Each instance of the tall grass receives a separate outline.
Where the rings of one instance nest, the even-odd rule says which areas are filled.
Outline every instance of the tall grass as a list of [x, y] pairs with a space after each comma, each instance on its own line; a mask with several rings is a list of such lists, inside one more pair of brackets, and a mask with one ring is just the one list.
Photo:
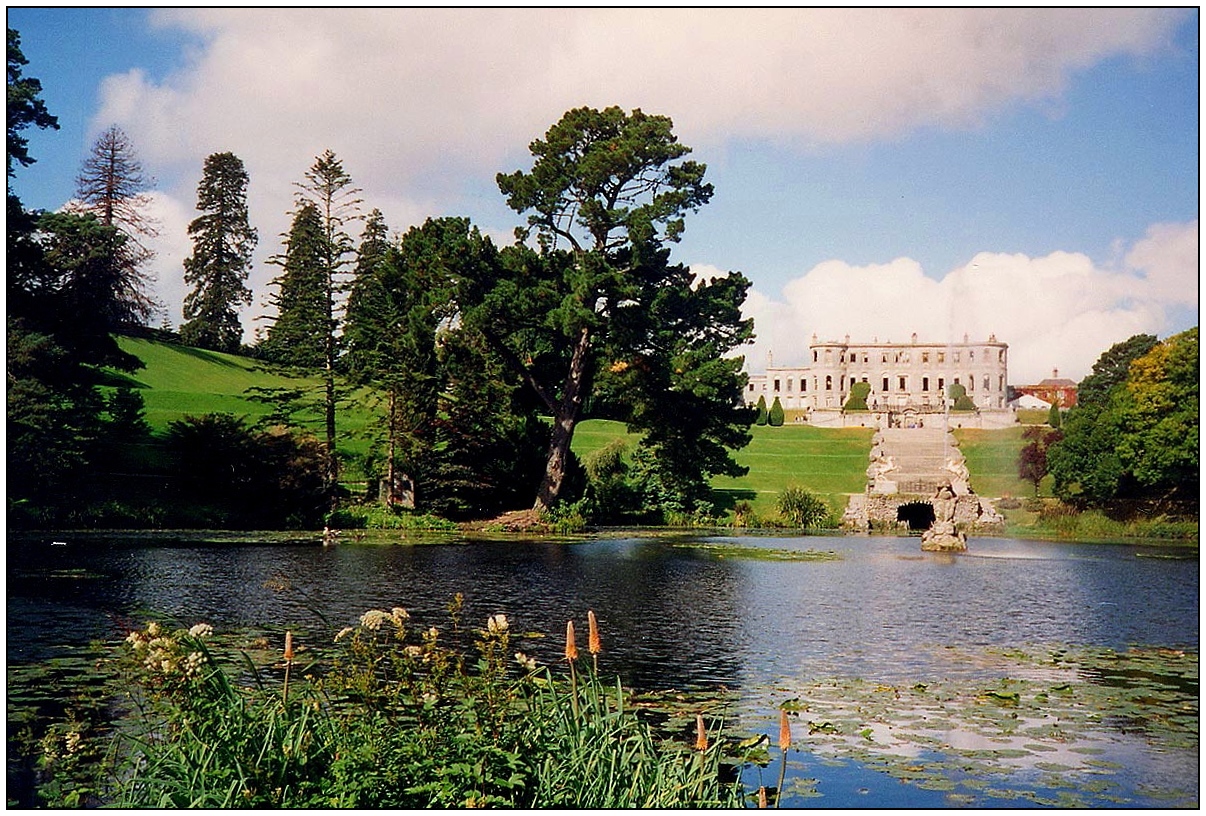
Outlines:
[[275, 665], [258, 666], [235, 650], [217, 648], [208, 625], [170, 631], [154, 623], [127, 638], [122, 659], [129, 678], [131, 715], [111, 739], [93, 785], [102, 803], [122, 807], [346, 807], [369, 808], [484, 807], [625, 808], [638, 807], [742, 807], [745, 795], [735, 775], [725, 770], [734, 741], [724, 739], [720, 723], [700, 724], [712, 739], [693, 746], [659, 732], [632, 705], [620, 682], [604, 682], [593, 664], [604, 648], [596, 623], [591, 628], [590, 659], [577, 666], [576, 644], [564, 667], [543, 666], [512, 647], [510, 623], [503, 614], [491, 616], [481, 630], [463, 627], [459, 595], [450, 606], [447, 627], [415, 626], [405, 609], [368, 610], [356, 624], [339, 632], [333, 645], [307, 648], [301, 636], [290, 633]]

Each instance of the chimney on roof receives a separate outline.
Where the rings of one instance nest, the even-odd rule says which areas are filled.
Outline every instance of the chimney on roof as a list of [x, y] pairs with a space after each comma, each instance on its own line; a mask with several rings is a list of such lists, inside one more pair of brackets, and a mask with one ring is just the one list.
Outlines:
[[1053, 372], [1052, 377], [1054, 379], [1058, 379], [1058, 368], [1053, 368]]

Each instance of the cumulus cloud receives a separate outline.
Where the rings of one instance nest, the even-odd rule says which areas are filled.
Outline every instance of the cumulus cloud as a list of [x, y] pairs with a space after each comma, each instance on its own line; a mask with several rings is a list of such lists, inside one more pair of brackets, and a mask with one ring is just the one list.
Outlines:
[[[279, 248], [298, 180], [320, 152], [332, 148], [369, 201], [397, 231], [491, 193], [490, 207], [502, 207], [490, 181], [497, 170], [527, 164], [527, 146], [567, 109], [578, 105], [638, 107], [672, 116], [681, 139], [700, 148], [741, 137], [810, 146], [892, 138], [917, 127], [974, 127], [1011, 105], [1055, 102], [1076, 73], [1110, 57], [1150, 55], [1168, 46], [1185, 11], [1154, 9], [614, 9], [455, 9], [180, 8], [154, 11], [153, 24], [190, 33], [196, 39], [179, 68], [162, 78], [136, 70], [103, 79], [95, 127], [119, 124], [131, 135], [147, 165], [163, 180], [164, 207], [190, 214], [204, 156], [228, 149], [243, 158], [251, 178], [249, 205], [261, 240], [251, 284], [261, 297], [274, 269], [262, 262]], [[849, 272], [863, 285], [921, 292], [927, 278], [903, 259], [881, 267], [815, 269], [811, 285], [850, 296]], [[1136, 243], [1133, 262], [1152, 290], [1179, 286], [1166, 270], [1176, 259], [1154, 254], [1167, 240], [1153, 234], [1153, 249]], [[187, 250], [160, 251], [161, 297], [178, 313], [182, 285], [175, 263]], [[505, 234], [515, 219], [480, 224], [490, 234]], [[873, 297], [885, 306], [896, 301], [887, 293]], [[954, 280], [976, 278], [969, 269]], [[950, 323], [946, 312], [932, 319]]]
[[803, 365], [813, 333], [823, 340], [841, 340], [848, 334], [853, 341], [906, 342], [915, 331], [921, 341], [940, 342], [987, 338], [991, 334], [1010, 345], [1010, 380], [1015, 384], [1035, 382], [1058, 368], [1061, 376], [1078, 380], [1088, 373], [1100, 353], [1116, 342], [1141, 332], [1167, 334], [1169, 308], [1197, 305], [1198, 222], [1154, 225], [1127, 253], [1119, 268], [1103, 268], [1081, 253], [1057, 252], [1036, 259], [1020, 254], [981, 253], [939, 280], [926, 276], [918, 263], [907, 258], [859, 267], [837, 260], [821, 263], [784, 287], [781, 298], [754, 289], [746, 303], [746, 315], [754, 318], [757, 339], [745, 354], [751, 371], [764, 369], [771, 354], [775, 365]]
[[969, 125], [1012, 101], [1055, 98], [1065, 87], [1071, 74], [1109, 56], [1146, 54], [1168, 42], [1179, 14], [1160, 9], [921, 9], [358, 9], [227, 9], [168, 9], [157, 13], [158, 24], [193, 31], [203, 43], [186, 66], [158, 84], [137, 71], [107, 79], [98, 122], [123, 122], [161, 160], [198, 157], [221, 143], [237, 147], [269, 146], [277, 161], [293, 164], [325, 147], [363, 155], [367, 172], [416, 177], [454, 157], [494, 169], [500, 157], [521, 148], [566, 109], [580, 104], [638, 106], [671, 114], [689, 143], [742, 135], [828, 142], [883, 138], [922, 125]]

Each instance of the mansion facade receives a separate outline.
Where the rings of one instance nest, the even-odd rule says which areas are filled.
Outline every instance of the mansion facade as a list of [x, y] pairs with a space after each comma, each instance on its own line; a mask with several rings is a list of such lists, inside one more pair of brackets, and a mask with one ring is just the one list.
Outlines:
[[[1012, 413], [1007, 406], [1007, 383], [1008, 345], [990, 335], [986, 341], [973, 342], [965, 335], [961, 343], [922, 343], [914, 333], [909, 343], [852, 343], [848, 335], [844, 341], [820, 342], [814, 333], [809, 349], [810, 364], [800, 367], [777, 367], [769, 363], [765, 374], [750, 375], [744, 402], [753, 407], [761, 396], [769, 408], [777, 397], [785, 411], [797, 411], [797, 420], [825, 426], [869, 425], [884, 427], [926, 424], [927, 414], [943, 414], [948, 407], [943, 399], [951, 385], [962, 385], [977, 411], [961, 413], [951, 425], [973, 427], [997, 427], [1013, 423]], [[844, 413], [842, 409], [850, 395], [851, 386], [862, 381], [871, 387], [866, 401], [870, 412]]]

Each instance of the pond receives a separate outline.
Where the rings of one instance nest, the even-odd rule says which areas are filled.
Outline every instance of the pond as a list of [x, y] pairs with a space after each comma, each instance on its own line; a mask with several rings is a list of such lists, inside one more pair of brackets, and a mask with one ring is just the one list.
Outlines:
[[[784, 805], [871, 807], [1066, 805], [1196, 806], [1198, 797], [1198, 706], [1199, 572], [1197, 550], [971, 539], [967, 555], [921, 554], [916, 537], [615, 536], [580, 542], [521, 540], [386, 545], [352, 541], [349, 533], [334, 546], [273, 538], [272, 545], [62, 535], [63, 543], [9, 537], [7, 653], [10, 666], [48, 659], [94, 639], [117, 640], [152, 614], [227, 629], [293, 630], [322, 643], [369, 608], [406, 607], [418, 621], [442, 625], [447, 601], [460, 591], [471, 623], [502, 611], [520, 632], [561, 633], [570, 618], [583, 630], [588, 609], [596, 611], [605, 641], [602, 668], [637, 689], [695, 691], [729, 688], [728, 727], [777, 739], [779, 706], [792, 711], [793, 749], [788, 755]], [[772, 746], [767, 767], [746, 767], [743, 779], [754, 788], [777, 781], [779, 750]], [[523, 644], [543, 662], [556, 662], [562, 643], [551, 637]]]

